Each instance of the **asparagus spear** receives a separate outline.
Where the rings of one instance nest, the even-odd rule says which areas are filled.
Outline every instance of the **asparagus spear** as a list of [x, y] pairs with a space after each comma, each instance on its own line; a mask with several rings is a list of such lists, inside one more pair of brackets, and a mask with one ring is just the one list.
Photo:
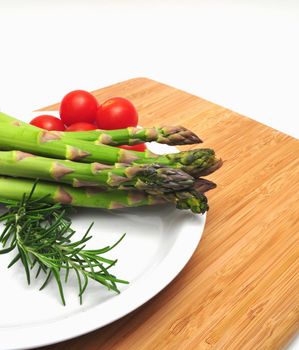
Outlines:
[[208, 172], [210, 168], [215, 169], [221, 165], [220, 161], [216, 159], [214, 151], [210, 149], [196, 149], [173, 154], [157, 155], [149, 151], [141, 152], [130, 151], [106, 145], [97, 145], [87, 141], [68, 139], [64, 140], [59, 132], [52, 132], [32, 129], [25, 127], [13, 125], [8, 127], [1, 123], [0, 128], [0, 149], [5, 150], [13, 150], [17, 149], [26, 152], [48, 157], [72, 160], [89, 163], [94, 162], [98, 162], [106, 164], [124, 163], [131, 164], [158, 164], [181, 169], [186, 172], [195, 176], [200, 176], [203, 171]]
[[6, 175], [18, 177], [35, 178], [51, 181], [55, 181], [70, 184], [74, 187], [91, 186], [96, 186], [105, 189], [109, 188], [128, 189], [137, 189], [146, 191], [148, 193], [153, 193], [157, 194], [165, 192], [175, 191], [191, 187], [194, 183], [193, 177], [183, 172], [182, 170], [163, 167], [157, 164], [151, 165], [134, 165], [123, 167], [122, 165], [110, 166], [98, 163], [87, 164], [65, 160], [60, 160], [38, 156], [20, 151], [0, 151], [0, 175]]
[[34, 128], [38, 129], [36, 127], [21, 121], [16, 118], [13, 117], [6, 114], [7, 113], [0, 112], [0, 122], [7, 123], [11, 125], [18, 124], [18, 125], [27, 126], [30, 128]]
[[137, 159], [151, 155], [151, 153], [144, 154], [140, 152], [129, 151], [106, 145], [97, 145], [87, 141], [75, 140], [68, 138], [66, 142], [59, 132], [52, 132], [39, 129], [32, 129], [24, 126], [10, 125], [9, 127], [2, 123], [0, 126], [0, 148], [6, 150], [12, 150], [16, 149], [27, 152], [44, 156], [73, 160], [90, 163], [90, 162], [97, 161], [107, 164], [113, 164], [119, 162], [129, 163]]
[[150, 142], [154, 141], [162, 144], [175, 145], [182, 145], [193, 144], [202, 142], [197, 135], [182, 126], [166, 126], [162, 127], [142, 128], [129, 127], [125, 129], [111, 130], [93, 130], [85, 132], [65, 132], [63, 137], [67, 137], [90, 141], [95, 141], [96, 144], [117, 145], [127, 144], [130, 145], [134, 145], [146, 142]]
[[[181, 126], [165, 126], [163, 127], [141, 128], [130, 127], [125, 129], [111, 130], [94, 130], [78, 132], [56, 132], [55, 135], [59, 134], [62, 139], [75, 139], [95, 142], [96, 144], [117, 145], [127, 144], [130, 145], [134, 145], [146, 142], [154, 141], [162, 144], [175, 145], [182, 145], [199, 143], [203, 142], [193, 132]], [[5, 122], [11, 125], [17, 125], [30, 128], [29, 129], [41, 130], [40, 129], [32, 125], [23, 122], [0, 112], [0, 123]]]
[[[138, 190], [127, 191], [123, 190], [97, 191], [93, 188], [74, 188], [68, 185], [61, 185], [49, 182], [39, 181], [33, 194], [32, 200], [45, 196], [44, 200], [50, 203], [54, 203], [58, 202], [75, 206], [114, 209], [128, 207], [134, 207], [159, 204], [172, 203], [176, 205], [178, 209], [189, 209], [195, 213], [205, 213], [208, 209], [207, 199], [204, 194], [196, 191], [180, 191], [164, 194], [160, 196], [154, 196]], [[24, 193], [30, 194], [34, 182], [32, 180], [0, 176], [0, 202], [7, 203], [11, 200], [20, 200]]]

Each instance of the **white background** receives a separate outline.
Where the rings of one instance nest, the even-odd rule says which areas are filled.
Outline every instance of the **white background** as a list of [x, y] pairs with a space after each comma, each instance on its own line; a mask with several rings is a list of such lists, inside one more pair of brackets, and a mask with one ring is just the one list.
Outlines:
[[[299, 138], [299, 0], [200, 1], [133, 0], [105, 1], [80, 0], [64, 1], [6, 1], [0, 0], [0, 109], [8, 113], [20, 113], [59, 101], [66, 92], [75, 89], [91, 90], [134, 77], [144, 76], [169, 84], [200, 96], [267, 124], [291, 135]], [[299, 340], [290, 345], [289, 349], [299, 349]]]

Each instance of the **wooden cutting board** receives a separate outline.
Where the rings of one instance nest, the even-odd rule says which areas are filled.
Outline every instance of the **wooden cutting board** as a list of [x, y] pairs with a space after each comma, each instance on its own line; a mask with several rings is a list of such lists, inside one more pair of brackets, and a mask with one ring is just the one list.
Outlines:
[[[70, 349], [75, 350], [115, 349], [119, 350], [210, 349], [282, 349], [299, 330], [299, 141], [271, 128], [212, 103], [169, 86], [144, 78], [136, 78], [93, 92], [100, 102], [114, 96], [127, 97], [137, 106], [142, 126], [181, 124], [193, 130], [205, 141], [202, 147], [212, 147], [224, 161], [223, 168], [208, 177], [218, 184], [218, 188], [208, 193], [210, 208], [202, 241], [188, 264], [176, 279], [157, 296], [134, 312], [106, 327], [75, 339], [44, 348], [48, 350]], [[56, 104], [45, 109], [58, 109]]]

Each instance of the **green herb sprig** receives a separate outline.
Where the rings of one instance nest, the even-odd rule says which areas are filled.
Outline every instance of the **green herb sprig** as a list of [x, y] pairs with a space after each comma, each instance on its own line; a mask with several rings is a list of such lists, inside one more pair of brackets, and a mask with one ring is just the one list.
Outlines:
[[4, 254], [16, 250], [17, 253], [8, 265], [8, 269], [19, 261], [23, 264], [28, 284], [30, 284], [32, 269], [37, 265], [36, 279], [42, 271], [46, 276], [45, 280], [39, 290], [45, 289], [52, 276], [56, 280], [62, 303], [66, 304], [63, 290], [62, 277], [63, 270], [65, 283], [68, 281], [70, 271], [74, 271], [78, 281], [80, 304], [82, 304], [82, 297], [88, 285], [90, 279], [99, 283], [111, 290], [119, 294], [118, 283], [127, 284], [126, 280], [121, 280], [110, 274], [109, 269], [116, 264], [117, 260], [111, 260], [103, 257], [102, 255], [113, 249], [124, 238], [125, 234], [113, 245], [93, 250], [84, 249], [91, 238], [90, 231], [93, 225], [91, 224], [81, 239], [73, 242], [71, 240], [76, 231], [71, 228], [72, 221], [66, 214], [73, 208], [58, 203], [50, 204], [45, 201], [46, 196], [33, 200], [32, 195], [36, 186], [36, 181], [28, 197], [24, 194], [21, 201], [1, 200], [6, 206], [7, 212], [0, 216], [0, 221], [4, 223], [4, 229], [0, 237], [3, 248], [0, 254]]

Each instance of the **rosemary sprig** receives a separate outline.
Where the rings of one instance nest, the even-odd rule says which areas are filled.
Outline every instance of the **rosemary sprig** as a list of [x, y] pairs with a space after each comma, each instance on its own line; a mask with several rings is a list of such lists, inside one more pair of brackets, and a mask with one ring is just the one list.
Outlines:
[[105, 247], [101, 249], [91, 250], [84, 249], [87, 242], [93, 237], [89, 234], [93, 224], [91, 224], [84, 235], [80, 240], [72, 242], [71, 239], [75, 233], [71, 226], [71, 221], [67, 214], [71, 207], [60, 204], [50, 204], [45, 202], [45, 197], [41, 197], [37, 199], [33, 200], [32, 195], [35, 189], [36, 181], [29, 196], [24, 195], [20, 201], [10, 201], [1, 200], [6, 206], [7, 212], [0, 216], [0, 222], [4, 222], [4, 229], [0, 237], [3, 248], [0, 252], [1, 255], [15, 250], [16, 254], [7, 267], [13, 266], [16, 262], [21, 261], [24, 267], [28, 284], [30, 284], [32, 267], [37, 266], [36, 279], [42, 271], [46, 276], [45, 280], [40, 289], [45, 288], [52, 276], [56, 281], [63, 305], [65, 305], [65, 300], [62, 281], [62, 271], [66, 272], [64, 278], [66, 284], [70, 272], [74, 271], [78, 281], [80, 304], [82, 304], [82, 297], [88, 285], [89, 279], [93, 280], [118, 293], [117, 283], [122, 283], [127, 284], [128, 282], [117, 278], [108, 271], [118, 261], [105, 258], [102, 255], [115, 247], [124, 238], [125, 234], [113, 245]]

